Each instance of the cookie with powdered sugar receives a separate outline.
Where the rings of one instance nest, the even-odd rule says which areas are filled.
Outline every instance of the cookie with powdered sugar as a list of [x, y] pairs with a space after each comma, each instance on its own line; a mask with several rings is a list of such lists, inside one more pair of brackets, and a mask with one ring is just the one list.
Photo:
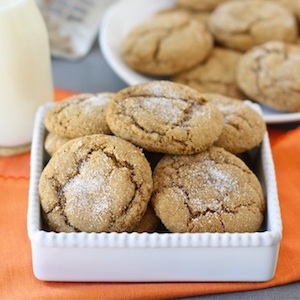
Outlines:
[[153, 192], [151, 202], [157, 215], [168, 230], [172, 232], [256, 232], [263, 222], [265, 210], [265, 201], [261, 185], [255, 174], [250, 170], [242, 160], [233, 154], [221, 148], [213, 146], [207, 150], [195, 155], [185, 156], [166, 155], [156, 166], [153, 176]]
[[85, 93], [72, 96], [54, 104], [47, 112], [44, 123], [47, 130], [61, 137], [68, 138], [74, 138], [91, 134], [103, 133], [104, 134], [112, 134], [108, 126], [107, 126], [105, 114], [107, 105], [115, 93], [104, 92], [95, 94], [89, 93]]
[[131, 142], [136, 145], [150, 152], [157, 152], [181, 155], [198, 153], [206, 149], [214, 143], [219, 137], [222, 131], [223, 125], [223, 118], [221, 113], [214, 105], [203, 99], [197, 91], [181, 84], [168, 81], [150, 81], [152, 82], [143, 83], [132, 86], [119, 91], [108, 105], [106, 115], [108, 124], [113, 134]]
[[98, 134], [75, 138], [68, 142], [58, 149], [41, 173], [39, 184], [39, 193], [44, 219], [50, 230], [58, 232], [125, 232], [133, 231], [141, 226], [141, 221], [147, 209], [152, 190], [152, 172], [150, 166], [141, 149], [126, 141], [114, 136]]

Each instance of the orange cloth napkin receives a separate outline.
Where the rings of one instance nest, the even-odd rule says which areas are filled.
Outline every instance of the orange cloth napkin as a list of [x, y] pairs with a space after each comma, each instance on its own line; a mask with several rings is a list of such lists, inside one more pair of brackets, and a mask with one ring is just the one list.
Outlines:
[[[27, 199], [29, 180], [29, 153], [8, 157], [0, 157], [0, 290], [0, 299], [144, 299], [163, 299], [188, 296], [259, 289], [285, 284], [300, 280], [300, 241], [299, 237], [300, 229], [300, 191], [299, 187], [300, 177], [300, 127], [286, 132], [269, 129], [274, 160], [275, 164], [283, 222], [283, 238], [281, 244], [277, 270], [274, 278], [268, 282], [256, 283], [86, 283], [46, 282], [40, 281], [33, 276], [32, 268], [30, 242], [27, 235], [26, 221], [27, 209]], [[71, 94], [68, 92], [56, 90], [56, 99], [61, 99]]]

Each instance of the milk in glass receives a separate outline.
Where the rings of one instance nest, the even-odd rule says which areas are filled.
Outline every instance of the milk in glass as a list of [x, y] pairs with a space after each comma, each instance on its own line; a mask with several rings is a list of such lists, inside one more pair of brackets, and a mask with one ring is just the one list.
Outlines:
[[34, 0], [0, 0], [0, 155], [10, 154], [18, 151], [27, 145], [30, 145], [32, 136], [35, 113], [40, 105], [53, 100], [53, 91], [49, 45], [47, 31], [42, 17]]

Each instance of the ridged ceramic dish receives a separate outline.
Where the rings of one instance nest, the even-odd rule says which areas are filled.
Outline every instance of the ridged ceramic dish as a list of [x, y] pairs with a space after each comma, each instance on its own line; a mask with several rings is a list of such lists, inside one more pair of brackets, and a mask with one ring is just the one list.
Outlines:
[[51, 104], [40, 107], [37, 113], [33, 138], [31, 157], [31, 173], [29, 195], [28, 218], [27, 222], [29, 239], [31, 243], [33, 268], [34, 274], [38, 279], [48, 281], [130, 281], [134, 282], [183, 281], [266, 281], [271, 279], [275, 274], [282, 231], [282, 226], [273, 161], [270, 148], [268, 134], [265, 135], [262, 145], [257, 152], [257, 173], [263, 187], [267, 201], [267, 211], [264, 224], [259, 232], [251, 233], [87, 233], [58, 233], [45, 231], [42, 226], [41, 210], [38, 192], [38, 181], [46, 159], [43, 146], [46, 131], [43, 125], [43, 118]]

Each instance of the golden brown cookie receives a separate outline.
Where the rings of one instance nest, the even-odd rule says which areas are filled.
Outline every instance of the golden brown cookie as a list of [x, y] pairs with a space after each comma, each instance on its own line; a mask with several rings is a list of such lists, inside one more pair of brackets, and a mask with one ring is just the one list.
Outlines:
[[211, 50], [213, 42], [212, 36], [205, 25], [200, 22], [196, 21], [185, 13], [173, 13], [171, 14], [157, 14], [146, 21], [133, 28], [126, 36], [122, 42], [121, 49], [121, 53], [124, 60], [130, 67], [139, 72], [151, 75], [169, 75], [174, 74], [191, 67], [204, 60]]
[[138, 225], [146, 210], [149, 202], [152, 190], [152, 173], [148, 162], [140, 149], [128, 142], [117, 137], [99, 134], [86, 136], [71, 140], [57, 150], [44, 169], [40, 177], [39, 188], [40, 199], [45, 219], [51, 230], [62, 232], [82, 231], [89, 232], [115, 232], [132, 231]]
[[235, 154], [241, 153], [260, 145], [266, 131], [266, 125], [262, 115], [248, 105], [243, 101], [216, 94], [201, 94], [205, 99], [217, 106], [218, 109], [222, 112], [224, 119], [224, 125], [223, 130], [219, 138], [214, 145], [223, 148], [228, 151]]
[[103, 93], [94, 94], [88, 93], [80, 94], [67, 98], [61, 102], [57, 102], [52, 108], [50, 108], [45, 117], [44, 123], [48, 131], [56, 134], [62, 137], [71, 138], [75, 138], [81, 136], [100, 133], [109, 134], [111, 133], [106, 123], [105, 111], [108, 103], [114, 94], [112, 93], [105, 92]]
[[221, 45], [241, 51], [246, 51], [255, 46], [269, 41], [276, 40], [287, 42], [292, 42], [296, 40], [298, 31], [296, 17], [289, 11], [282, 6], [268, 1], [260, 0], [244, 1], [235, 0], [219, 5], [210, 16], [208, 23], [209, 27], [215, 38]]
[[140, 147], [148, 151], [175, 154], [193, 154], [201, 151], [207, 148], [215, 142], [220, 136], [223, 126], [223, 118], [221, 112], [213, 105], [202, 99], [200, 94], [197, 91], [186, 86], [168, 81], [152, 81], [135, 85], [119, 91], [109, 104], [107, 110], [107, 122], [111, 130], [115, 135], [125, 139]]
[[180, 6], [191, 9], [199, 11], [210, 11], [214, 9], [219, 5], [229, 0], [176, 0], [176, 3]]
[[176, 75], [171, 78], [173, 81], [187, 85], [201, 92], [210, 93], [216, 93], [240, 99], [244, 99], [245, 97], [236, 84], [236, 67], [241, 56], [241, 53], [233, 50], [217, 47], [215, 47], [204, 61], [190, 69], [182, 72]]
[[293, 44], [286, 44], [282, 42], [269, 42], [262, 45], [255, 47], [244, 54], [239, 63], [237, 70], [237, 82], [241, 90], [252, 99], [275, 109], [282, 111], [295, 112], [300, 111], [300, 46]]
[[199, 11], [195, 10], [180, 6], [174, 6], [172, 7], [166, 8], [158, 11], [157, 14], [169, 14], [184, 13], [186, 14], [197, 21], [201, 22], [206, 25], [207, 25], [210, 14], [210, 12], [204, 11]]
[[281, 5], [290, 11], [296, 16], [299, 21], [300, 19], [300, 1], [298, 0], [267, 0], [280, 5]]
[[45, 141], [44, 146], [47, 153], [51, 156], [64, 144], [70, 140], [69, 138], [62, 137], [54, 133], [48, 133], [45, 139]]
[[157, 228], [160, 223], [160, 221], [158, 217], [156, 215], [151, 203], [149, 203], [146, 211], [141, 220], [138, 224], [134, 229], [135, 232], [140, 232], [138, 233], [147, 232], [154, 232]]
[[166, 155], [158, 164], [154, 172], [153, 178], [154, 188], [151, 200], [156, 213], [166, 227], [172, 232], [254, 232], [258, 230], [263, 221], [265, 209], [265, 201], [261, 185], [254, 173], [249, 169], [241, 159], [222, 148], [212, 147], [207, 150], [196, 155], [188, 156], [176, 156]]

